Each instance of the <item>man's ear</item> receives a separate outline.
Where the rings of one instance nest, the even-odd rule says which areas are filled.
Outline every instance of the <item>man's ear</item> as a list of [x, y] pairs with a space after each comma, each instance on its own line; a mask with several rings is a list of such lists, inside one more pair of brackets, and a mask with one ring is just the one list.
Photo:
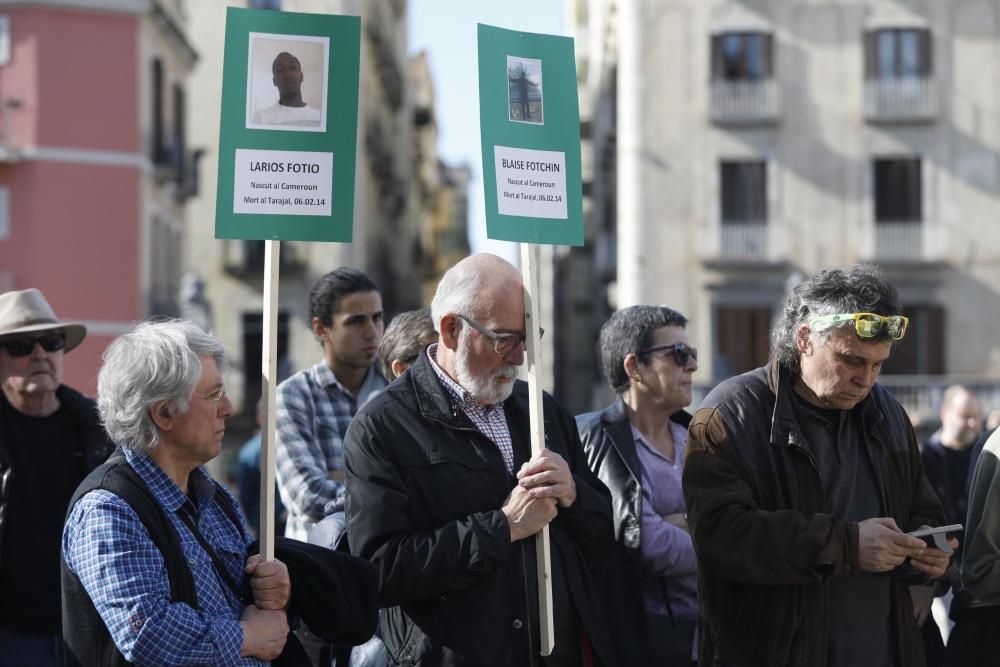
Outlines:
[[399, 359], [394, 359], [391, 363], [391, 369], [393, 373], [397, 378], [400, 376], [408, 369], [409, 365]]
[[317, 339], [321, 341], [325, 340], [326, 336], [326, 329], [329, 328], [325, 326], [318, 317], [313, 317], [311, 321], [311, 327], [313, 332]]
[[171, 431], [174, 418], [174, 411], [169, 405], [167, 401], [160, 401], [149, 406], [149, 414], [151, 419], [160, 431]]
[[634, 374], [636, 374], [639, 363], [637, 355], [630, 352], [625, 357], [623, 361], [623, 367], [626, 374], [631, 380]]
[[806, 323], [799, 326], [796, 332], [795, 340], [796, 346], [800, 354], [805, 354], [812, 350], [812, 343], [810, 340], [811, 331]]
[[457, 316], [453, 313], [447, 313], [440, 318], [440, 329], [439, 344], [450, 350], [457, 350], [458, 344], [458, 338], [462, 325]]

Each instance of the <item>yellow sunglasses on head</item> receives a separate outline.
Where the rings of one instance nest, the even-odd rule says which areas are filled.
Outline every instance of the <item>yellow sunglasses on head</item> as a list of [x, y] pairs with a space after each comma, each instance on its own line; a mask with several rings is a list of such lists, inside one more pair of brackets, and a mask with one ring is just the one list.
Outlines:
[[865, 339], [877, 337], [884, 332], [892, 340], [901, 340], [904, 336], [908, 326], [909, 318], [901, 315], [884, 316], [873, 313], [859, 313], [837, 314], [822, 316], [810, 320], [810, 327], [817, 325], [836, 325], [853, 321], [857, 335]]

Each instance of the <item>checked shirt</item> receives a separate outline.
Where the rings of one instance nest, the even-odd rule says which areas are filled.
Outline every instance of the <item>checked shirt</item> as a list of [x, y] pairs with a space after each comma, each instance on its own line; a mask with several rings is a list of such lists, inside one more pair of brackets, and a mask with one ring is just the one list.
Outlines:
[[123, 499], [105, 490], [93, 490], [78, 501], [67, 520], [63, 535], [63, 552], [68, 568], [78, 576], [119, 649], [131, 663], [154, 665], [178, 664], [223, 666], [267, 664], [254, 658], [240, 658], [244, 633], [239, 622], [243, 609], [238, 595], [218, 576], [209, 554], [201, 547], [179, 516], [185, 510], [197, 517], [197, 526], [236, 582], [244, 582], [248, 540], [244, 526], [236, 528], [212, 496], [222, 492], [200, 467], [188, 478], [193, 501], [147, 456], [124, 449], [127, 460], [154, 495], [177, 532], [193, 576], [200, 612], [183, 603], [170, 603], [170, 586], [163, 557], [136, 513]]
[[512, 441], [502, 403], [494, 406], [485, 406], [477, 402], [475, 398], [449, 376], [436, 362], [437, 343], [427, 347], [426, 353], [433, 369], [447, 391], [480, 432], [497, 445], [509, 474], [514, 475], [514, 455]]
[[285, 535], [307, 542], [309, 529], [333, 511], [337, 504], [342, 502], [345, 489], [343, 481], [343, 437], [358, 408], [388, 384], [373, 365], [369, 370], [356, 398], [337, 379], [325, 362], [321, 362], [290, 377], [277, 387], [276, 410], [276, 475], [282, 502], [288, 511]]

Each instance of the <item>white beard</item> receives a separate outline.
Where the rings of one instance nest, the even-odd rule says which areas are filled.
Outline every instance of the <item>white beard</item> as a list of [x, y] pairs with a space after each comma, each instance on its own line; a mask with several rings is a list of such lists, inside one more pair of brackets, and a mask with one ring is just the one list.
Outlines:
[[[484, 405], [496, 405], [501, 403], [511, 395], [515, 379], [518, 373], [517, 366], [510, 364], [504, 364], [488, 378], [476, 377], [469, 369], [470, 348], [465, 339], [466, 334], [464, 330], [460, 337], [456, 353], [455, 366], [456, 381], [478, 402]], [[508, 382], [498, 382], [499, 378], [508, 378]]]

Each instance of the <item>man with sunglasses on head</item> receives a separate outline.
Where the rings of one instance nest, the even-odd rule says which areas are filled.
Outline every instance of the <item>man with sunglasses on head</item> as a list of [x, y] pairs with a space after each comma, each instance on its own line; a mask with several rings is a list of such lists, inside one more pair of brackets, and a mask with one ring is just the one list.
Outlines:
[[683, 481], [689, 524], [697, 553], [700, 584], [701, 665], [924, 666], [925, 658], [908, 586], [942, 577], [951, 555], [905, 533], [922, 527], [943, 525], [946, 517], [923, 471], [916, 438], [903, 407], [875, 381], [895, 342], [904, 338], [909, 320], [901, 315], [896, 291], [872, 265], [822, 271], [792, 289], [772, 334], [771, 360], [766, 366], [723, 382], [708, 395], [693, 418]]
[[82, 323], [60, 322], [41, 292], [35, 288], [0, 294], [0, 494], [0, 591], [0, 666], [28, 665], [39, 667], [63, 664], [60, 627], [59, 542], [65, 515], [72, 493], [87, 473], [105, 460], [113, 448], [100, 424], [95, 402], [62, 383], [63, 355], [81, 344], [87, 332]]
[[[428, 347], [402, 376], [360, 410], [348, 430], [345, 445], [348, 535], [352, 552], [375, 563], [380, 575], [381, 636], [395, 665], [500, 667], [618, 665], [594, 575], [608, 557], [612, 546], [611, 506], [606, 488], [588, 468], [573, 418], [547, 395], [543, 399], [545, 449], [533, 457], [530, 450], [527, 384], [515, 379], [525, 357], [525, 299], [519, 271], [495, 255], [476, 254], [459, 262], [442, 276], [430, 308], [440, 342]], [[553, 607], [555, 624], [554, 653], [541, 659], [535, 540], [530, 539], [546, 525], [551, 526]]]

